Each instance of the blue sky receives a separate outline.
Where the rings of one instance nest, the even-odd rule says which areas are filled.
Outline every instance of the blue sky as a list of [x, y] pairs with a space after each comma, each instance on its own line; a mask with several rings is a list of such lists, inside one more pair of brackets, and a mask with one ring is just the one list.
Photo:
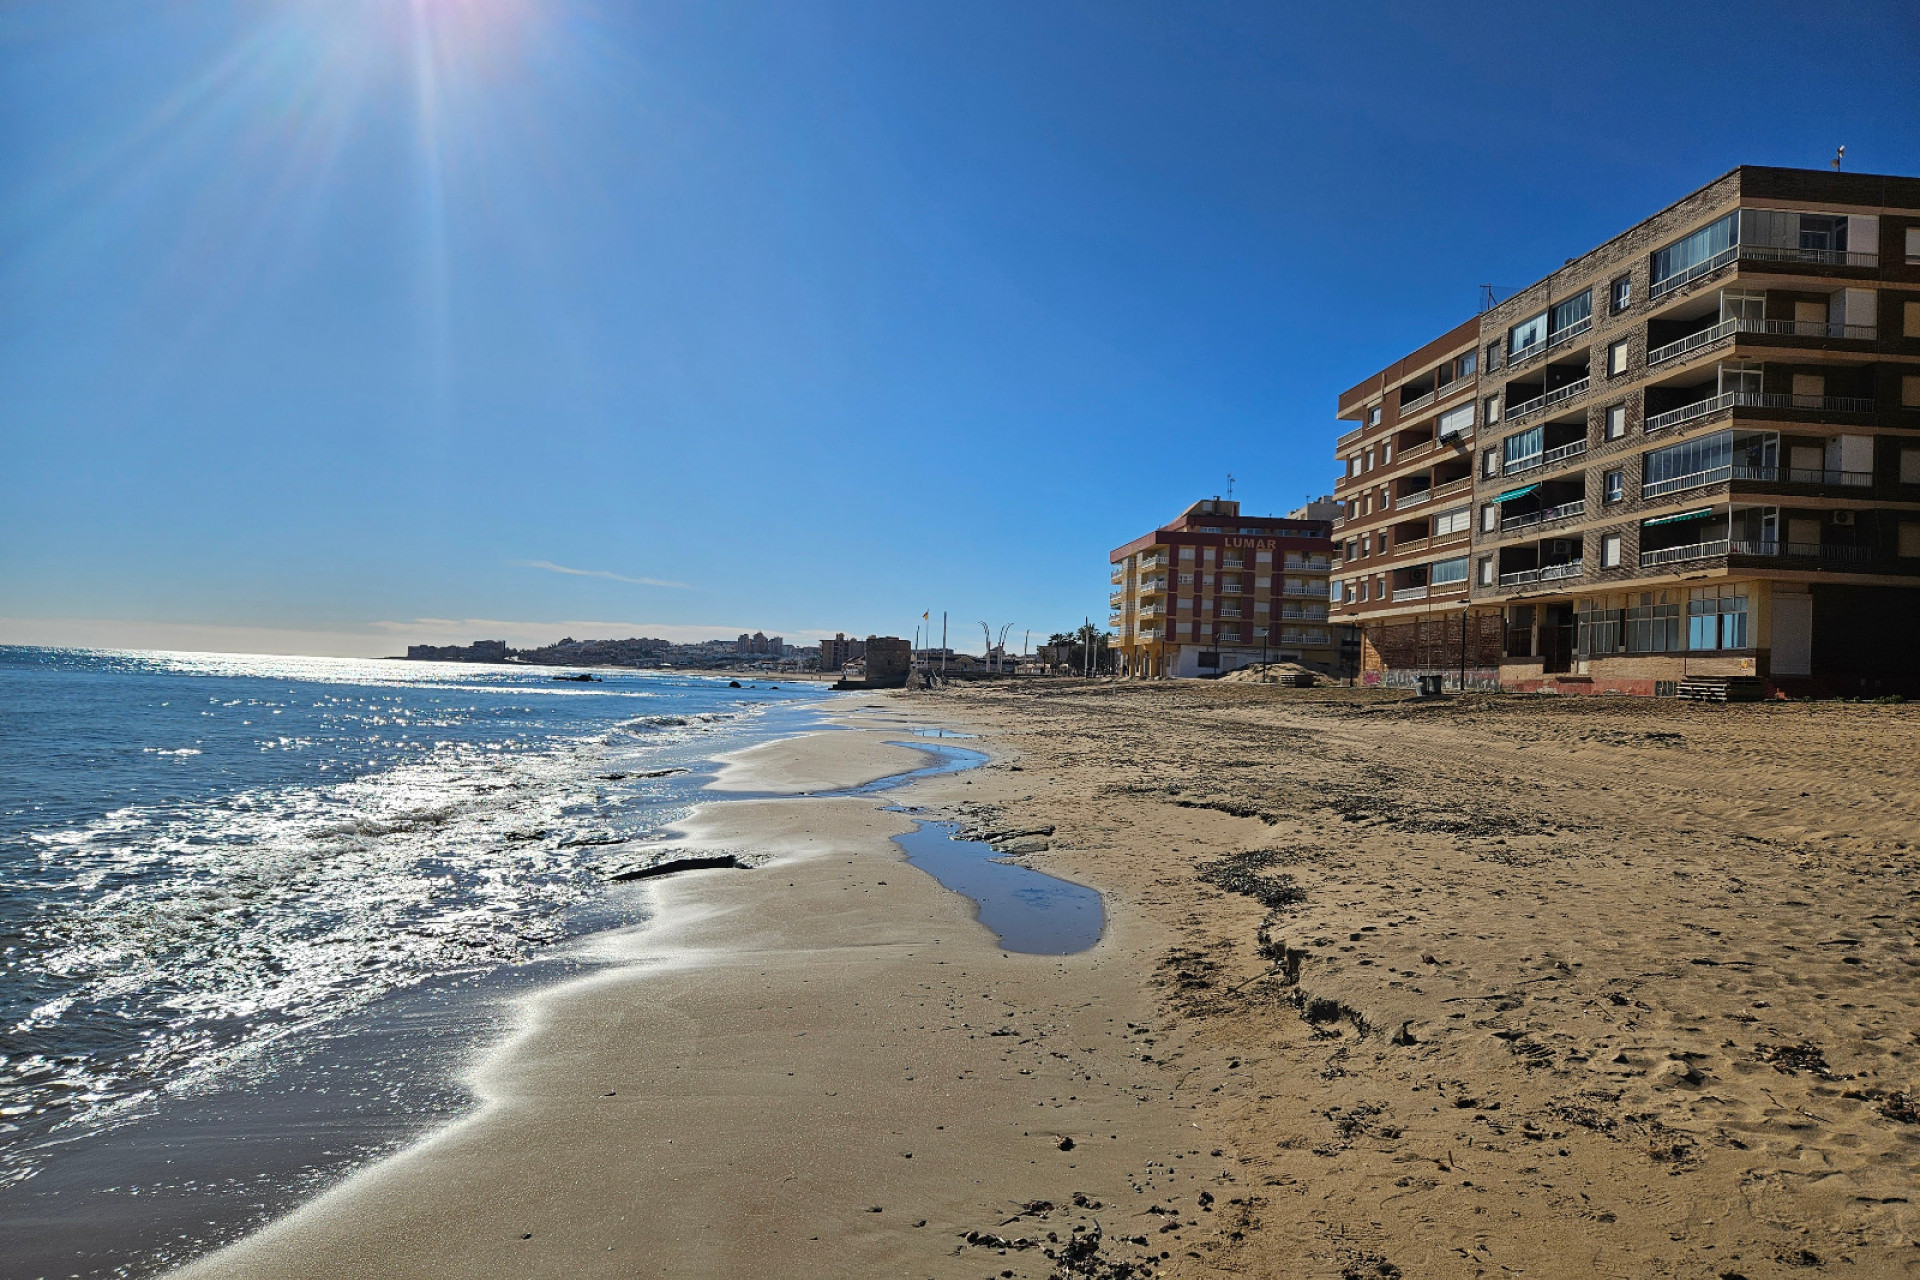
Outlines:
[[922, 609], [948, 610], [963, 640], [985, 619], [1041, 633], [1105, 615], [1105, 552], [1236, 479], [1249, 511], [1277, 513], [1330, 486], [1335, 394], [1474, 312], [1481, 283], [1517, 287], [1739, 163], [1823, 166], [1842, 142], [1850, 169], [1920, 174], [1920, 13], [1910, 3], [1802, 5], [765, 4], [529, 0], [25, 1], [0, 13], [0, 640], [378, 654], [417, 641], [605, 635], [910, 633]]

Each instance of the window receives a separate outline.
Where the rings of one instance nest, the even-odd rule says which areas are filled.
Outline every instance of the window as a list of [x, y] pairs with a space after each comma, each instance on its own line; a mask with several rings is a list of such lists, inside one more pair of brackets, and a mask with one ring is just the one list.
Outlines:
[[1442, 537], [1469, 531], [1471, 524], [1471, 507], [1464, 506], [1453, 510], [1437, 514], [1433, 520], [1433, 537]]
[[1485, 351], [1485, 369], [1490, 373], [1502, 367], [1501, 357], [1502, 351], [1501, 344], [1497, 341], [1486, 346]]
[[1481, 471], [1483, 478], [1492, 478], [1498, 474], [1498, 453], [1490, 449], [1482, 453], [1482, 464]]
[[1898, 524], [1896, 552], [1899, 557], [1912, 558], [1920, 557], [1920, 523], [1906, 521]]
[[1618, 376], [1626, 373], [1628, 369], [1628, 356], [1629, 344], [1628, 340], [1622, 339], [1609, 344], [1607, 351], [1607, 371], [1609, 376]]
[[1382, 466], [1390, 466], [1392, 461], [1392, 455], [1393, 447], [1390, 441], [1383, 446], [1382, 459]]
[[[1195, 558], [1195, 548], [1191, 546], [1184, 546], [1180, 548], [1179, 558], [1182, 562], [1192, 562]], [[1183, 581], [1191, 581], [1190, 575], [1183, 575]]]
[[1689, 592], [1687, 646], [1691, 650], [1741, 649], [1747, 647], [1748, 615], [1747, 587], [1742, 582], [1694, 589]]
[[1549, 310], [1549, 342], [1555, 344], [1567, 340], [1590, 327], [1592, 310], [1592, 291], [1589, 289], [1576, 296], [1554, 305]]
[[1361, 539], [1361, 553], [1363, 557], [1371, 556], [1372, 538], [1371, 533], [1363, 535]]
[[1731, 251], [1738, 241], [1739, 213], [1735, 212], [1655, 252], [1651, 257], [1651, 281], [1653, 297], [1663, 292], [1662, 286], [1676, 287], [1685, 279], [1712, 269], [1709, 265], [1724, 255], [1731, 261]]
[[1621, 566], [1622, 537], [1619, 533], [1604, 534], [1601, 540], [1600, 561], [1602, 568], [1613, 568]]
[[1438, 421], [1438, 438], [1444, 439], [1470, 431], [1474, 426], [1475, 406], [1470, 402], [1441, 415]]
[[1920, 408], [1920, 376], [1907, 375], [1902, 377], [1901, 388], [1901, 403], [1904, 408]]
[[1624, 638], [1624, 609], [1606, 607], [1603, 601], [1583, 600], [1578, 602], [1576, 615], [1577, 627], [1575, 653], [1583, 657], [1600, 656], [1617, 653], [1622, 650]]
[[1778, 473], [1778, 434], [1772, 433], [1722, 431], [1644, 454], [1642, 497], [1651, 497], [1729, 479], [1736, 467], [1761, 479]]
[[1509, 360], [1524, 358], [1544, 346], [1547, 338], [1547, 312], [1543, 311], [1511, 328], [1508, 334], [1508, 349]]
[[1537, 426], [1505, 438], [1502, 443], [1504, 469], [1508, 471], [1522, 468], [1540, 458], [1544, 451], [1544, 427]]
[[1349, 478], [1355, 477], [1359, 475], [1361, 470], [1361, 461], [1359, 455], [1354, 455], [1347, 460]]
[[1920, 262], [1920, 226], [1911, 226], [1905, 229], [1905, 256], [1909, 264]]
[[1344, 603], [1354, 603], [1356, 596], [1355, 585], [1352, 580], [1347, 580], [1341, 584], [1343, 595], [1342, 599]]
[[1490, 533], [1497, 531], [1499, 522], [1499, 509], [1497, 504], [1489, 503], [1480, 508], [1482, 516], [1481, 523], [1482, 531]]
[[1631, 276], [1623, 276], [1614, 280], [1610, 286], [1610, 298], [1611, 312], [1617, 314], [1627, 310], [1631, 302]]
[[1381, 420], [1381, 408], [1378, 404], [1367, 408], [1366, 425], [1370, 427], [1378, 425]]
[[1908, 301], [1903, 304], [1904, 322], [1904, 336], [1912, 338], [1920, 337], [1920, 302]]
[[1454, 360], [1454, 372], [1455, 380], [1472, 377], [1476, 373], [1477, 365], [1477, 352], [1470, 351]]
[[1434, 586], [1454, 585], [1466, 582], [1468, 575], [1468, 558], [1463, 556], [1433, 563], [1429, 571], [1429, 585]]
[[1494, 561], [1493, 557], [1483, 557], [1479, 562], [1479, 584], [1483, 587], [1491, 587], [1495, 584]]
[[1612, 440], [1623, 438], [1626, 433], [1626, 406], [1622, 404], [1608, 407], [1605, 416], [1605, 439]]
[[1920, 484], [1920, 449], [1904, 448], [1899, 453], [1899, 482], [1903, 484]]
[[1681, 649], [1681, 631], [1678, 601], [1671, 599], [1673, 592], [1648, 592], [1639, 594], [1639, 603], [1626, 609], [1627, 648], [1630, 653], [1655, 653], [1675, 651]]
[[1603, 485], [1604, 499], [1605, 503], [1614, 503], [1624, 500], [1624, 471], [1616, 469], [1606, 472], [1603, 477]]
[[1364, 469], [1369, 472], [1374, 469], [1375, 463], [1375, 451], [1369, 448], [1364, 455]]
[[1348, 539], [1345, 545], [1344, 559], [1351, 560], [1357, 558], [1358, 554], [1358, 539]]
[[1496, 423], [1499, 419], [1499, 411], [1500, 397], [1496, 395], [1485, 398], [1484, 404], [1484, 421], [1489, 424]]
[[1369, 581], [1362, 579], [1358, 585], [1358, 602], [1363, 603], [1367, 602], [1369, 598]]

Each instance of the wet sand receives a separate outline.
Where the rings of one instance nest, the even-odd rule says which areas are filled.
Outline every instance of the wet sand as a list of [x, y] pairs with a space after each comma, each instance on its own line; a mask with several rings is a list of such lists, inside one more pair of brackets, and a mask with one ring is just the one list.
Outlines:
[[[1154, 1009], [1139, 972], [1170, 940], [1144, 921], [1118, 920], [1098, 947], [1076, 956], [1007, 955], [973, 917], [971, 904], [908, 865], [893, 839], [913, 822], [885, 804], [959, 805], [987, 770], [933, 777], [882, 797], [740, 799], [704, 809], [680, 844], [755, 858], [755, 870], [693, 872], [657, 882], [653, 924], [598, 940], [622, 965], [528, 1001], [519, 1033], [478, 1070], [479, 1114], [346, 1182], [267, 1230], [186, 1270], [186, 1276], [921, 1276], [1044, 1275], [1081, 1226], [1100, 1243], [1079, 1248], [1093, 1266], [1173, 1251], [1148, 1200], [1195, 1191], [1228, 1164], [1209, 1153], [1128, 1031]], [[852, 727], [743, 752], [719, 778], [723, 788], [757, 793], [850, 787], [925, 762], [923, 753], [885, 744], [922, 719], [869, 711], [845, 719]]]

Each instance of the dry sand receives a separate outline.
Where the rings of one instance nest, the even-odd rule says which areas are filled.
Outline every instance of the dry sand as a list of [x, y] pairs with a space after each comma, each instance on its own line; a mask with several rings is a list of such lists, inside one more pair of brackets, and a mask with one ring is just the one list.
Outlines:
[[1397, 695], [1186, 683], [1123, 686], [1061, 683], [914, 694], [931, 715], [978, 724], [1025, 772], [982, 793], [984, 823], [1041, 818], [1058, 826], [1053, 850], [1027, 861], [1109, 888], [1178, 940], [1155, 963], [1159, 1072], [1203, 1104], [1195, 1117], [1212, 1144], [1229, 1148], [1252, 1202], [1188, 1235], [1168, 1274], [1298, 1277], [1913, 1275], [1920, 1272], [1920, 1131], [1913, 1102], [1920, 964], [1915, 845], [1920, 839], [1920, 708], [1790, 704], [1713, 707], [1652, 700], [1473, 697], [1420, 704]]
[[[685, 842], [772, 860], [752, 871], [698, 872], [659, 882], [655, 924], [602, 942], [630, 964], [532, 1001], [524, 1029], [479, 1072], [480, 1113], [193, 1270], [193, 1276], [1183, 1276], [1326, 1277], [1911, 1275], [1920, 1272], [1913, 1099], [1920, 712], [1900, 706], [1689, 706], [1666, 701], [1474, 697], [1417, 705], [1393, 695], [1222, 684], [1044, 682], [862, 697], [840, 730], [743, 755], [725, 786], [790, 796], [709, 806]], [[1003, 955], [962, 900], [906, 864], [888, 837], [906, 828], [901, 802], [986, 829], [1054, 825], [1048, 848], [1021, 859], [1105, 892], [1110, 930], [1092, 951], [1066, 958]], [[934, 722], [977, 730], [991, 765], [868, 800], [802, 796], [900, 768], [899, 727]], [[1100, 1247], [1068, 1267], [1065, 1244], [1098, 1223]]]

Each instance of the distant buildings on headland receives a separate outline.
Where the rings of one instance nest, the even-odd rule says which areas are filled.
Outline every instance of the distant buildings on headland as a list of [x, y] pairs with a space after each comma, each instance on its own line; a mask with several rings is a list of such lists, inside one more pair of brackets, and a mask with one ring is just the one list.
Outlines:
[[479, 640], [466, 645], [409, 645], [406, 655], [407, 660], [424, 661], [604, 667], [721, 669], [752, 665], [768, 665], [790, 670], [812, 669], [818, 662], [818, 649], [790, 646], [780, 637], [757, 632], [730, 640], [714, 640], [682, 644], [659, 638], [638, 637], [614, 640], [576, 640], [570, 637], [544, 647], [513, 649], [501, 640]]

